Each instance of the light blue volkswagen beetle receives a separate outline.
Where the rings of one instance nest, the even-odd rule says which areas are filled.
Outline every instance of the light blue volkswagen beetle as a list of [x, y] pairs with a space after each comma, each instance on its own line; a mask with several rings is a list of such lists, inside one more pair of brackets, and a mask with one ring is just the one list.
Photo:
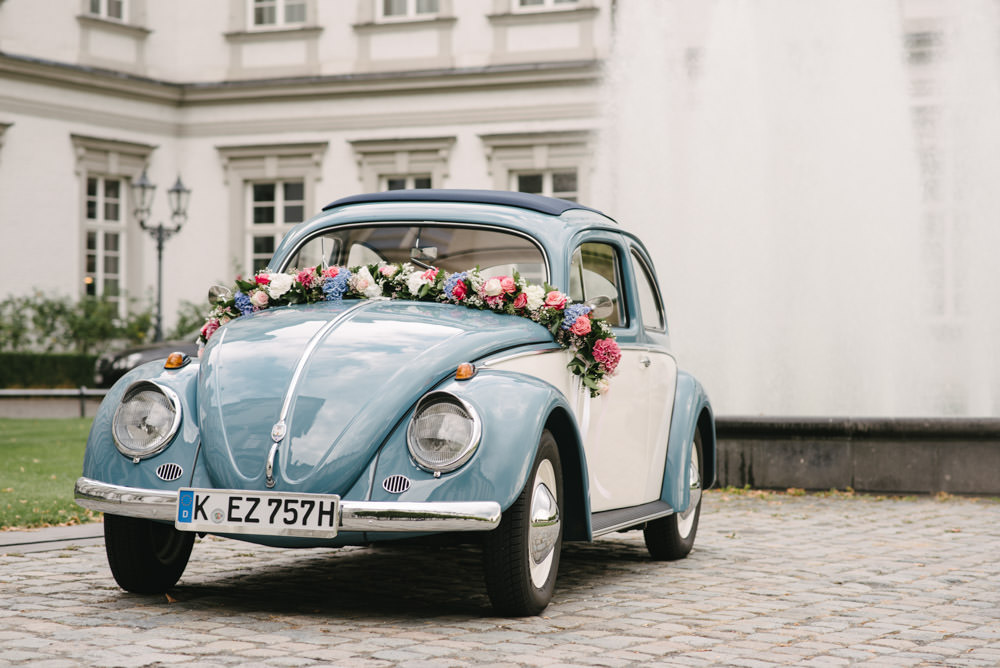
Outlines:
[[641, 242], [598, 211], [567, 201], [520, 193], [450, 190], [410, 190], [354, 196], [336, 201], [286, 235], [266, 269], [230, 290], [215, 290], [199, 358], [179, 355], [132, 370], [110, 390], [93, 424], [75, 497], [81, 506], [104, 512], [106, 548], [111, 571], [121, 588], [138, 593], [164, 593], [181, 578], [198, 532], [281, 547], [333, 547], [460, 531], [483, 544], [486, 590], [499, 615], [536, 615], [551, 602], [563, 541], [588, 541], [610, 532], [642, 529], [653, 559], [685, 558], [695, 542], [703, 488], [713, 484], [716, 458], [714, 421], [708, 397], [694, 377], [677, 369], [652, 262]]

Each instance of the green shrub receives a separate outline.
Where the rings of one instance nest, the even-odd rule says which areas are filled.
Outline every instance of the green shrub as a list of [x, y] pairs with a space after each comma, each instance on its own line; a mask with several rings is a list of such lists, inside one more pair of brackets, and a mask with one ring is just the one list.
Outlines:
[[96, 355], [75, 354], [39, 353], [19, 353], [0, 352], [0, 388], [76, 388], [82, 386], [93, 386]]
[[118, 306], [107, 299], [87, 296], [73, 302], [61, 297], [50, 297], [38, 293], [28, 297], [9, 297], [0, 302], [0, 351], [46, 353], [61, 353], [76, 352], [84, 355], [130, 344], [144, 343], [150, 339], [153, 327], [152, 307], [137, 308], [134, 301], [130, 303], [130, 310], [124, 318], [120, 317]]

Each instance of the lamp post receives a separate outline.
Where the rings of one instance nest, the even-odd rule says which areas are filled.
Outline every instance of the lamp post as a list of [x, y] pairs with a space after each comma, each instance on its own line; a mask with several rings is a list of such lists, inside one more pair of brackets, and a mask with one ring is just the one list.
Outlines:
[[173, 226], [168, 227], [161, 223], [154, 226], [147, 223], [156, 186], [149, 181], [144, 168], [140, 177], [130, 185], [136, 207], [134, 213], [142, 229], [146, 231], [157, 241], [157, 299], [154, 341], [163, 341], [162, 322], [162, 259], [164, 243], [180, 230], [187, 218], [187, 208], [191, 192], [183, 183], [179, 174], [175, 183], [167, 192]]

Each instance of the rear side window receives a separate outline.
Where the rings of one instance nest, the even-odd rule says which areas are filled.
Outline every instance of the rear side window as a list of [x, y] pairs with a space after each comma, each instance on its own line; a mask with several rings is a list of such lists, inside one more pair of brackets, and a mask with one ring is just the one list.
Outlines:
[[583, 244], [576, 249], [572, 258], [570, 272], [570, 297], [573, 301], [580, 302], [600, 296], [606, 296], [612, 300], [614, 307], [612, 314], [605, 319], [612, 327], [622, 327], [627, 325], [620, 293], [620, 275], [618, 257], [615, 247], [605, 243], [590, 242]]
[[633, 250], [632, 255], [635, 267], [636, 281], [642, 321], [644, 328], [661, 331], [665, 331], [665, 318], [661, 299], [650, 270], [642, 257]]

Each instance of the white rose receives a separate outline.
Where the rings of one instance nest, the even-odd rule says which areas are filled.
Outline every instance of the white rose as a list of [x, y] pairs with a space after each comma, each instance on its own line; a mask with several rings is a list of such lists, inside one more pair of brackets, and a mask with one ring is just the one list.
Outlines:
[[377, 284], [366, 266], [362, 266], [351, 278], [352, 287], [363, 294], [368, 298], [380, 297], [382, 293], [381, 285]]
[[527, 298], [527, 308], [532, 311], [539, 309], [544, 303], [546, 294], [543, 287], [536, 285], [532, 285], [523, 290]]
[[411, 294], [416, 295], [418, 294], [421, 286], [430, 282], [423, 278], [421, 273], [413, 272], [407, 279], [407, 287]]
[[271, 298], [277, 299], [290, 290], [293, 284], [293, 277], [287, 274], [281, 273], [273, 273], [268, 275], [270, 279], [270, 283], [266, 287], [268, 293]]
[[495, 278], [489, 278], [483, 285], [483, 291], [486, 296], [493, 297], [500, 296], [503, 292], [503, 288], [499, 279]]

